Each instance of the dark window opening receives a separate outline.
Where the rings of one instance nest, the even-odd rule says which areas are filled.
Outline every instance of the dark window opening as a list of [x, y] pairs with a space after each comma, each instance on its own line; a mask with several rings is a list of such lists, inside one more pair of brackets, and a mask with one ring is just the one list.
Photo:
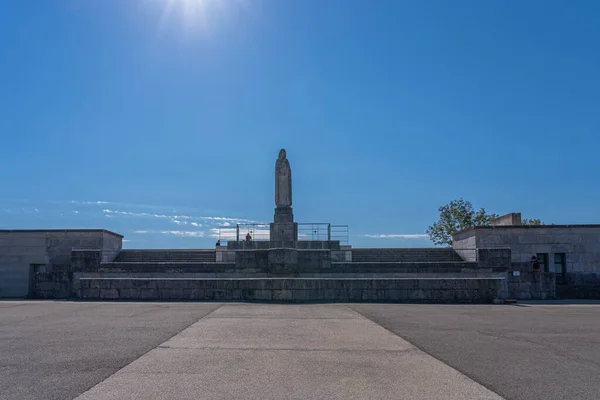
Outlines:
[[46, 272], [46, 265], [44, 264], [32, 264], [33, 272], [35, 273]]
[[566, 254], [564, 253], [555, 253], [554, 256], [554, 271], [553, 271], [557, 276], [557, 283], [560, 280], [561, 283], [566, 283], [566, 276], [567, 272], [566, 265]]
[[545, 272], [550, 272], [549, 269], [549, 260], [548, 253], [537, 253], [536, 255], [540, 263], [541, 269]]

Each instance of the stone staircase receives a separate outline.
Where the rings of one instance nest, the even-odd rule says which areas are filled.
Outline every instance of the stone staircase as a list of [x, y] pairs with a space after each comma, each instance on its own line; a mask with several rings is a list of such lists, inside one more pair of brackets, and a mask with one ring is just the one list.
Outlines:
[[479, 267], [478, 263], [465, 261], [451, 248], [421, 248], [415, 249], [390, 248], [386, 249], [353, 249], [353, 262], [333, 262], [326, 267], [299, 262], [296, 269], [277, 269], [279, 259], [272, 254], [266, 255], [267, 250], [250, 250], [241, 252], [252, 262], [244, 262], [244, 258], [228, 262], [216, 262], [216, 250], [122, 250], [113, 262], [98, 262], [98, 255], [92, 251], [81, 256], [75, 272], [72, 290], [76, 298], [88, 299], [234, 301], [317, 302], [412, 302], [435, 303], [488, 303], [500, 296], [505, 285], [505, 270]]
[[122, 250], [113, 262], [126, 263], [197, 263], [216, 262], [216, 254], [215, 250], [190, 250], [155, 249], [151, 250]]
[[435, 262], [460, 262], [464, 261], [459, 254], [451, 248], [367, 248], [361, 249], [357, 248], [352, 250], [352, 262], [358, 263], [373, 262], [406, 262], [410, 263]]
[[490, 303], [499, 295], [503, 285], [503, 278], [365, 278], [221, 278], [101, 278], [92, 277], [79, 279], [78, 297], [85, 299], [122, 300], [187, 300], [210, 301], [252, 301], [301, 302], [393, 302], [416, 303]]

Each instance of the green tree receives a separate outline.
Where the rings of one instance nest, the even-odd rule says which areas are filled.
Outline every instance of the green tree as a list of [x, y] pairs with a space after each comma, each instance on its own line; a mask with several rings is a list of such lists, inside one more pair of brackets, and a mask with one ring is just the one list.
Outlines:
[[[439, 220], [429, 227], [426, 232], [435, 245], [452, 245], [452, 235], [462, 230], [476, 226], [490, 226], [493, 219], [498, 218], [498, 214], [489, 214], [482, 208], [475, 210], [470, 202], [461, 198], [439, 208], [440, 216]], [[540, 219], [522, 219], [523, 225], [541, 225]]]

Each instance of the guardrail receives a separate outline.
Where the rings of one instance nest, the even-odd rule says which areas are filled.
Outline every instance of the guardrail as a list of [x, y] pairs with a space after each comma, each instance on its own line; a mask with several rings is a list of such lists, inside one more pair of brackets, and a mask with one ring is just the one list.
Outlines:
[[[349, 230], [347, 225], [333, 225], [329, 223], [298, 223], [298, 240], [323, 241], [340, 241], [340, 244], [349, 244]], [[244, 241], [248, 235], [250, 240], [259, 241], [266, 241], [270, 240], [270, 224], [236, 224], [235, 227], [224, 226], [218, 228], [218, 234], [217, 238], [222, 242], [231, 241]]]
[[236, 224], [236, 226], [228, 227], [219, 227], [218, 238], [221, 242], [246, 240], [246, 236], [249, 235], [251, 240], [260, 241], [266, 241], [270, 240], [270, 224]]

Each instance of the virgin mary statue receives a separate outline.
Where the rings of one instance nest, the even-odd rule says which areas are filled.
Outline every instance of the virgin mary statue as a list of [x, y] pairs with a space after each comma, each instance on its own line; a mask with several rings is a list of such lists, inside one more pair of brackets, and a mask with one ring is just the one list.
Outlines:
[[285, 148], [279, 151], [279, 156], [276, 162], [275, 171], [275, 202], [277, 207], [290, 207], [292, 204], [292, 186], [291, 182], [292, 178], [291, 168], [288, 160], [286, 157], [286, 153]]

